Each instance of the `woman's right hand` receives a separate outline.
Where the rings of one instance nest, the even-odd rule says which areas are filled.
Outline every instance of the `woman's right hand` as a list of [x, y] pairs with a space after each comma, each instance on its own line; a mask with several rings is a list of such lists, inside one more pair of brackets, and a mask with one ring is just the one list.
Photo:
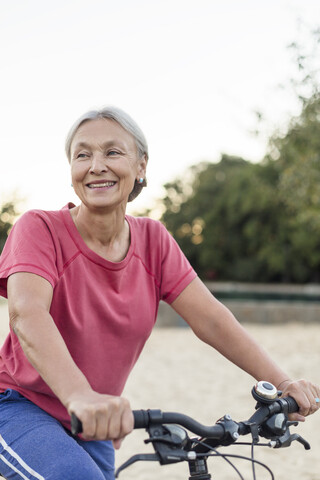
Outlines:
[[99, 393], [92, 391], [81, 392], [81, 395], [74, 395], [68, 400], [67, 409], [69, 414], [74, 414], [81, 420], [83, 429], [82, 437], [87, 440], [112, 440], [115, 448], [120, 448], [123, 438], [133, 430], [134, 421], [132, 411], [129, 402], [125, 398], [112, 396]]

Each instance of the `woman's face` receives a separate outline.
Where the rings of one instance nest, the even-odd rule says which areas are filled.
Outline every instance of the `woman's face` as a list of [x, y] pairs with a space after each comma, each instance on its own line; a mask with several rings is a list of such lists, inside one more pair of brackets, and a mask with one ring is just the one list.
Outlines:
[[126, 204], [135, 182], [140, 178], [145, 178], [146, 158], [140, 158], [137, 151], [137, 147], [133, 136], [121, 127], [117, 122], [107, 119], [97, 119], [84, 122], [78, 129], [71, 144], [71, 169], [72, 183], [76, 194], [84, 204], [91, 208], [110, 208]]

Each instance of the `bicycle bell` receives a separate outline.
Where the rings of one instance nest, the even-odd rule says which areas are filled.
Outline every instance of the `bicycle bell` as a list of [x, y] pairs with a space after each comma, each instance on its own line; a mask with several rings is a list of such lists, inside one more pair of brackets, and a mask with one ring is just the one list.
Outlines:
[[260, 381], [253, 387], [252, 392], [252, 394], [255, 400], [262, 403], [273, 403], [278, 397], [278, 391], [274, 385], [269, 382], [265, 381]]

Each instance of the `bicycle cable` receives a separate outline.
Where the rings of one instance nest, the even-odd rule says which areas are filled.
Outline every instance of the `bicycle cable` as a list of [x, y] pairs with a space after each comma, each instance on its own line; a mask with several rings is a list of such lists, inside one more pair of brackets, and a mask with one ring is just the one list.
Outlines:
[[[265, 469], [267, 470], [270, 475], [271, 480], [275, 480], [275, 478], [272, 471], [271, 470], [267, 465], [257, 460], [253, 459], [252, 459], [249, 457], [244, 456], [236, 454], [220, 454], [224, 457], [228, 457], [240, 459], [252, 462], [257, 465], [259, 465]], [[214, 454], [210, 454], [207, 456], [218, 456], [219, 454], [219, 452], [218, 455]]]
[[[214, 451], [215, 453], [215, 455], [211, 454], [198, 454], [198, 456], [204, 456], [202, 457], [213, 456], [221, 456], [236, 472], [239, 476], [240, 480], [244, 480], [240, 472], [234, 464], [223, 454], [219, 452], [215, 449], [211, 447], [210, 446], [210, 451]], [[209, 445], [205, 443], [201, 442], [197, 440], [193, 439], [193, 442], [196, 443], [200, 444], [208, 448], [209, 448]]]
[[[271, 480], [275, 480], [273, 473], [269, 467], [265, 464], [255, 459], [254, 459], [252, 450], [254, 446], [268, 446], [268, 444], [258, 444], [254, 445], [248, 442], [240, 442], [236, 445], [244, 445], [251, 446], [251, 457], [244, 456], [242, 455], [236, 454], [220, 453], [217, 449], [213, 448], [209, 445], [196, 439], [191, 439], [196, 443], [200, 444], [204, 446], [214, 453], [210, 453], [198, 454], [198, 456], [207, 457], [222, 457], [236, 472], [241, 480], [245, 480], [241, 473], [233, 463], [228, 458], [235, 458], [244, 460], [249, 461], [254, 465], [259, 465], [268, 471], [269, 475], [270, 473]], [[255, 472], [253, 472], [253, 480], [256, 480]]]
[[251, 459], [253, 460], [252, 463], [252, 470], [253, 480], [256, 480], [255, 466], [254, 459], [254, 444], [252, 441], [251, 448]]

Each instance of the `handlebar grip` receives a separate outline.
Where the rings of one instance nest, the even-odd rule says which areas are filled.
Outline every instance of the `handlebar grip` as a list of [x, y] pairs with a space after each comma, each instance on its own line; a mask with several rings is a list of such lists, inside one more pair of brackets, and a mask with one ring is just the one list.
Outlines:
[[221, 438], [225, 431], [224, 427], [220, 424], [216, 424], [212, 426], [206, 426], [201, 424], [192, 418], [186, 415], [175, 412], [163, 412], [160, 410], [133, 410], [134, 420], [134, 428], [147, 428], [151, 425], [177, 424], [202, 437]]
[[72, 413], [71, 416], [71, 432], [74, 436], [78, 434], [83, 432], [83, 428], [82, 423], [74, 413]]
[[298, 412], [299, 408], [299, 407], [297, 403], [293, 397], [285, 397], [285, 399], [288, 405], [288, 413], [293, 413]]
[[[142, 428], [147, 428], [149, 424], [150, 421], [148, 411], [144, 410], [136, 410], [132, 412], [134, 417], [134, 427], [135, 429]], [[71, 415], [71, 431], [74, 436], [78, 434], [83, 432], [83, 428], [81, 420], [73, 413]]]
[[149, 416], [147, 411], [145, 410], [133, 410], [134, 422], [134, 429], [144, 428], [148, 428], [147, 427], [149, 423]]

